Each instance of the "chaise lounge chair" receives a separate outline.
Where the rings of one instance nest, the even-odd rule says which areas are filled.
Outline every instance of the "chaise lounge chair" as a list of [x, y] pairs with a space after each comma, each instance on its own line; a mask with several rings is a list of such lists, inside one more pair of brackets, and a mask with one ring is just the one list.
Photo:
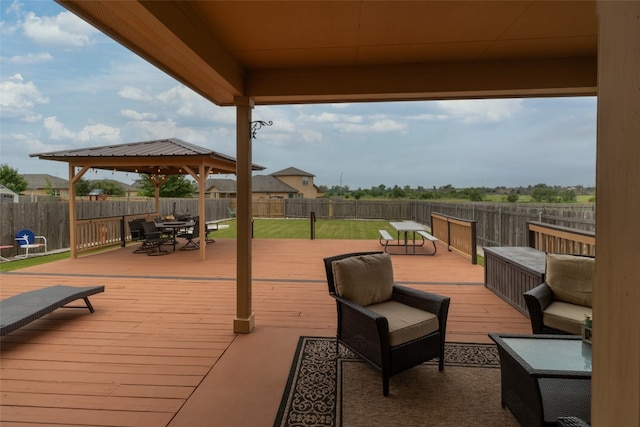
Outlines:
[[[89, 296], [97, 293], [104, 292], [104, 286], [75, 287], [62, 285], [58, 285], [31, 291], [16, 295], [7, 299], [0, 301], [0, 335], [3, 336], [61, 307], [70, 308], [87, 308], [92, 314], [94, 310], [88, 298]], [[83, 299], [86, 305], [84, 306], [67, 306], [66, 304], [79, 299]]]

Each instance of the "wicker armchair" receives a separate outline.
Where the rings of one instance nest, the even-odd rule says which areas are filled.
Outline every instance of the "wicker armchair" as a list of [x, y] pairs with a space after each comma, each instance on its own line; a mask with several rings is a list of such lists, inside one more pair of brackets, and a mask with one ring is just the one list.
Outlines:
[[439, 358], [439, 370], [444, 370], [444, 353], [446, 325], [450, 298], [400, 286], [394, 283], [390, 254], [378, 252], [364, 252], [339, 255], [324, 259], [329, 293], [337, 302], [337, 340], [354, 351], [382, 372], [384, 397], [389, 394], [389, 377], [432, 359]]
[[533, 333], [538, 334], [566, 334], [581, 335], [581, 326], [587, 316], [592, 317], [592, 295], [595, 258], [581, 255], [553, 254], [547, 254], [545, 282], [524, 293], [523, 296], [527, 305]]

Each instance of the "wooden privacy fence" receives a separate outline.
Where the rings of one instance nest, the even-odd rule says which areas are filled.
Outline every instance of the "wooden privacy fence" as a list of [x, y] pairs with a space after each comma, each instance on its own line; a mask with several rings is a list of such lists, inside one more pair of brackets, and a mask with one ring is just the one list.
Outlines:
[[475, 221], [464, 220], [443, 215], [436, 213], [432, 213], [431, 218], [431, 229], [432, 235], [448, 245], [448, 250], [454, 251], [471, 260], [471, 264], [477, 264], [477, 248], [476, 225]]
[[[405, 199], [383, 200], [323, 199], [275, 199], [253, 201], [253, 217], [272, 218], [309, 218], [312, 211], [318, 219], [362, 219], [413, 220], [432, 228], [432, 214], [434, 213], [465, 221], [475, 221], [477, 245], [482, 247], [501, 246], [529, 246], [528, 222], [537, 222], [591, 232], [595, 231], [595, 204], [545, 204], [462, 202], [443, 202], [427, 200], [409, 200]], [[42, 201], [34, 202], [0, 203], [0, 244], [5, 245], [14, 244], [15, 233], [22, 228], [27, 228], [47, 238], [49, 250], [70, 248], [68, 201]], [[86, 220], [144, 214], [156, 210], [154, 199], [143, 200], [122, 198], [103, 201], [80, 201], [76, 202], [78, 219]], [[159, 217], [173, 213], [194, 215], [198, 210], [198, 200], [193, 198], [161, 198]], [[205, 199], [206, 221], [228, 218], [235, 205], [235, 199]], [[107, 240], [115, 238], [116, 226], [107, 224]], [[0, 255], [7, 257], [15, 255], [17, 248], [3, 249]], [[100, 234], [96, 231], [95, 236], [100, 240]]]
[[571, 254], [588, 255], [595, 256], [596, 244], [595, 233], [573, 229], [534, 221], [528, 223], [529, 246], [538, 250], [545, 252]]

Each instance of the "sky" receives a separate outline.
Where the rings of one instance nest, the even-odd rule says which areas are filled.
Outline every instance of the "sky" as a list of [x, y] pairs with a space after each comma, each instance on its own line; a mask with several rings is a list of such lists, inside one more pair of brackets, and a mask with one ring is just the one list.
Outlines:
[[[354, 189], [384, 185], [406, 187], [512, 187], [544, 184], [564, 186], [595, 186], [596, 126], [596, 97], [567, 97], [483, 100], [428, 101], [259, 106], [253, 109], [253, 120], [273, 121], [273, 126], [261, 128], [253, 142], [253, 162], [267, 168], [258, 174], [270, 174], [292, 166], [315, 175], [314, 184], [330, 187], [341, 185]], [[67, 163], [29, 158], [29, 154], [169, 138], [175, 138], [235, 157], [235, 108], [214, 105], [52, 1], [0, 1], [0, 163], [9, 165], [21, 174], [44, 173], [68, 180]], [[132, 184], [136, 174], [101, 172], [84, 178], [97, 179], [109, 178]]]

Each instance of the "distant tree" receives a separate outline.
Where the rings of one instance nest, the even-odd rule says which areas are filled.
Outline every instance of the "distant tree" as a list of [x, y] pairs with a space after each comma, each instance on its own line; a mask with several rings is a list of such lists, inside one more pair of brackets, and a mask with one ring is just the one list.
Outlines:
[[536, 184], [531, 193], [532, 200], [539, 203], [542, 202], [551, 203], [556, 203], [559, 199], [558, 191], [554, 188], [550, 187], [545, 184]]
[[397, 185], [393, 187], [393, 188], [391, 191], [391, 197], [394, 198], [404, 198], [406, 195], [405, 191]]
[[572, 203], [576, 202], [577, 200], [577, 196], [575, 191], [568, 189], [567, 189], [560, 192], [560, 198], [561, 198], [563, 202]]
[[76, 183], [75, 187], [76, 195], [79, 196], [87, 196], [90, 192], [92, 188], [90, 183], [87, 180], [81, 179]]
[[104, 179], [106, 180], [99, 180], [91, 181], [90, 185], [91, 189], [102, 189], [106, 194], [110, 195], [119, 196], [125, 196], [125, 191], [121, 184], [116, 181], [112, 180]]
[[512, 192], [508, 194], [506, 200], [510, 203], [515, 203], [518, 201], [519, 197], [519, 196], [516, 192]]
[[[160, 187], [160, 197], [168, 197], [183, 198], [192, 197], [196, 189], [194, 184], [181, 175], [170, 175], [164, 183]], [[155, 186], [151, 181], [149, 175], [142, 174], [140, 179], [136, 181], [140, 186], [140, 190], [137, 195], [148, 197], [155, 197]]]
[[18, 194], [19, 194], [26, 190], [28, 186], [28, 182], [26, 180], [23, 176], [19, 174], [17, 169], [12, 168], [6, 164], [2, 164], [0, 167], [0, 183], [9, 189]]
[[47, 195], [52, 197], [56, 195], [55, 190], [53, 187], [53, 185], [49, 179], [47, 178], [45, 178], [45, 192]]
[[469, 189], [467, 192], [468, 196], [470, 201], [483, 201], [483, 197], [481, 193], [478, 189]]

